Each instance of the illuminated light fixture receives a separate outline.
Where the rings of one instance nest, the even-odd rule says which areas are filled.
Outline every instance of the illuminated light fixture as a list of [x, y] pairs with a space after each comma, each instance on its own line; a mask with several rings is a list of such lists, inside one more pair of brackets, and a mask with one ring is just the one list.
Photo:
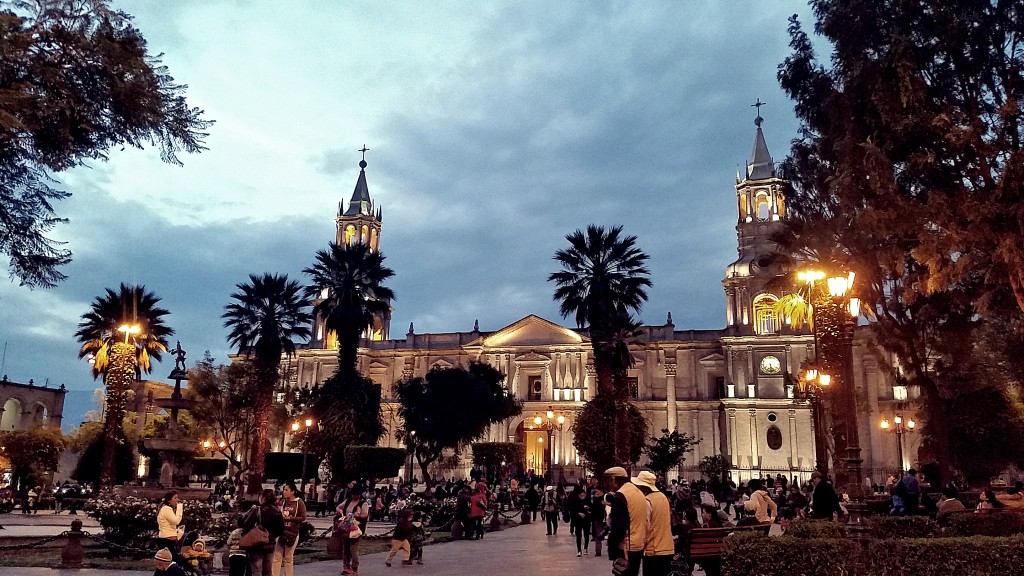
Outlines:
[[911, 420], [910, 419], [907, 423], [907, 427], [912, 430], [913, 429], [914, 429], [916, 425], [915, 421]]
[[860, 305], [861, 303], [859, 298], [851, 298], [849, 305], [849, 312], [853, 318], [858, 318], [860, 314]]
[[538, 437], [538, 443], [543, 443], [543, 437]]
[[818, 381], [823, 386], [829, 386], [831, 382], [831, 376], [828, 374], [821, 373], [823, 374], [819, 374]]
[[565, 420], [565, 418], [563, 415], [559, 415], [556, 420], [560, 425], [564, 424]]
[[218, 446], [222, 449], [226, 447], [226, 442], [222, 440], [218, 444]]
[[533, 420], [534, 424], [538, 426], [542, 423], [542, 418], [538, 415], [539, 416], [535, 416]]
[[291, 426], [291, 428], [293, 432], [297, 432], [299, 430], [300, 424], [297, 422], [293, 422]]
[[895, 424], [900, 425], [898, 424], [902, 423], [902, 417], [898, 415], [894, 417], [894, 420]]
[[550, 419], [554, 418], [554, 413], [553, 411], [549, 409], [546, 413], [547, 418]]
[[819, 270], [815, 270], [807, 270], [801, 271], [797, 274], [797, 278], [802, 281], [811, 284], [816, 281], [824, 279], [826, 276], [824, 272]]
[[117, 330], [125, 333], [125, 343], [129, 342], [128, 341], [129, 334], [138, 334], [141, 332], [141, 328], [137, 325], [133, 324], [134, 325], [122, 324]]
[[884, 430], [888, 430], [890, 426], [888, 419], [883, 419], [881, 423], [881, 428]]
[[311, 427], [313, 424], [313, 419], [309, 418], [307, 418], [304, 423], [306, 427]]

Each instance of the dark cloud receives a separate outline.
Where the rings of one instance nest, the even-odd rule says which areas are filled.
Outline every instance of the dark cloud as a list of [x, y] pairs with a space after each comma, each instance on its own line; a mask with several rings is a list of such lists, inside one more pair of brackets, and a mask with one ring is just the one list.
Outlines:
[[[137, 198], [123, 201], [125, 176], [112, 177], [117, 158], [78, 177], [75, 197], [58, 208], [73, 220], [59, 232], [76, 254], [66, 283], [51, 291], [28, 291], [12, 284], [0, 286], [0, 341], [9, 342], [4, 370], [19, 380], [62, 382], [79, 389], [92, 385], [86, 366], [76, 360], [75, 326], [93, 298], [122, 281], [144, 284], [163, 298], [171, 325], [193, 361], [208, 349], [222, 362], [229, 351], [219, 317], [234, 287], [251, 273], [282, 272], [305, 282], [301, 271], [334, 236], [334, 205], [351, 194], [358, 171], [356, 149], [366, 142], [370, 192], [385, 214], [381, 247], [396, 275], [391, 284], [397, 294], [391, 336], [401, 338], [412, 321], [418, 332], [469, 331], [477, 318], [482, 330], [496, 330], [530, 313], [560, 321], [547, 277], [556, 267], [551, 255], [565, 244], [564, 236], [589, 224], [623, 225], [649, 255], [654, 284], [641, 319], [659, 325], [670, 310], [678, 329], [723, 327], [724, 307], [720, 278], [736, 254], [734, 176], [749, 156], [754, 136], [752, 100], [767, 100], [765, 134], [777, 161], [797, 129], [790, 106], [774, 80], [778, 65], [787, 55], [786, 17], [807, 8], [801, 3], [519, 3], [455, 6], [424, 18], [413, 8], [367, 4], [365, 11], [296, 3], [294, 18], [323, 12], [323, 18], [295, 30], [258, 21], [272, 12], [260, 4], [204, 1], [188, 3], [144, 2], [127, 6], [156, 51], [166, 51], [174, 76], [193, 85], [192, 95], [230, 94], [247, 98], [226, 102], [214, 135], [223, 143], [261, 142], [260, 158], [281, 158], [282, 165], [241, 165], [270, 175], [304, 164], [310, 172], [268, 195], [259, 173], [233, 174], [232, 157], [250, 152], [217, 147], [173, 174], [199, 172], [176, 204], [146, 198], [161, 176], [140, 173]], [[239, 67], [235, 31], [272, 30], [267, 46], [310, 46], [271, 62], [272, 50], [223, 76], [206, 53], [227, 43], [226, 60]], [[313, 36], [325, 23], [390, 34], [380, 39], [343, 35]], [[280, 90], [276, 109], [238, 108], [239, 102]], [[331, 113], [316, 125], [290, 118], [312, 105]], [[288, 144], [318, 133], [330, 145], [291, 149]], [[319, 71], [290, 84], [296, 68]], [[318, 207], [295, 207], [300, 191]], [[239, 26], [202, 21], [218, 14]], [[154, 373], [162, 378], [171, 366], [165, 361]]]

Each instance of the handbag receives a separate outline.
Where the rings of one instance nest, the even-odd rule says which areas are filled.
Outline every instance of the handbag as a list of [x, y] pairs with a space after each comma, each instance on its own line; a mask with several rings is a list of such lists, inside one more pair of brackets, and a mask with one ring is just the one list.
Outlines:
[[250, 530], [243, 534], [239, 542], [239, 547], [244, 549], [255, 548], [268, 545], [270, 542], [270, 537], [269, 533], [261, 524], [261, 515], [257, 507], [257, 524]]

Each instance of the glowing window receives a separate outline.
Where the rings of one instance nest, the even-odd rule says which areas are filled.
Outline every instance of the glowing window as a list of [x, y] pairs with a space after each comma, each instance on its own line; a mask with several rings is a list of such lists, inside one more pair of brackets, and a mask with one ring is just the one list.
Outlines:
[[755, 204], [754, 211], [758, 220], [762, 221], [766, 221], [769, 219], [771, 211], [770, 199], [768, 194], [765, 190], [757, 193], [754, 200]]
[[759, 335], [776, 333], [779, 328], [779, 321], [776, 315], [774, 308], [778, 300], [774, 295], [766, 293], [757, 296], [753, 302], [753, 315], [754, 319], [753, 326], [755, 333]]
[[344, 243], [346, 245], [350, 245], [354, 244], [356, 233], [356, 228], [352, 225], [350, 225], [345, 228]]
[[741, 220], [746, 220], [747, 216], [747, 197], [745, 193], [739, 195], [739, 215]]
[[776, 196], [777, 212], [780, 217], [785, 217], [785, 200], [783, 194], [777, 191]]
[[369, 230], [367, 226], [363, 224], [361, 232], [360, 242], [367, 244], [369, 241]]
[[377, 229], [371, 229], [370, 244], [371, 251], [376, 251], [378, 248], [377, 244], [378, 242]]

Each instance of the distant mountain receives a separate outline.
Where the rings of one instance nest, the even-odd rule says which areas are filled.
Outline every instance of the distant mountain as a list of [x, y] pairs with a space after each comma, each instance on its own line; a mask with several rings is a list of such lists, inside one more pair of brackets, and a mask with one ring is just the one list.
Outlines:
[[96, 393], [97, 390], [102, 390], [102, 386], [92, 390], [68, 390], [65, 399], [62, 422], [62, 428], [65, 433], [70, 432], [78, 428], [85, 418], [87, 412], [92, 411], [100, 412], [101, 408], [99, 401], [99, 397]]

